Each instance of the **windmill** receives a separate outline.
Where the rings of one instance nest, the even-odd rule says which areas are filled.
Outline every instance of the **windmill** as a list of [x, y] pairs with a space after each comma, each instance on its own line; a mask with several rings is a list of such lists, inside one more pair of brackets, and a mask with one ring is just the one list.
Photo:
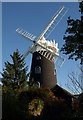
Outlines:
[[54, 63], [57, 59], [58, 58], [60, 58], [59, 54], [58, 43], [55, 43], [55, 40], [47, 40], [48, 36], [49, 36], [56, 26], [61, 20], [66, 13], [67, 11], [64, 6], [60, 8], [54, 16], [51, 21], [43, 31], [37, 39], [38, 40], [34, 40], [36, 39], [36, 36], [22, 29], [19, 28], [15, 31], [19, 34], [26, 38], [34, 43], [24, 56], [25, 57], [30, 53], [32, 53], [32, 60], [31, 71], [30, 80], [34, 80], [39, 86], [44, 87], [53, 88], [55, 85], [57, 81], [56, 76], [56, 71]]

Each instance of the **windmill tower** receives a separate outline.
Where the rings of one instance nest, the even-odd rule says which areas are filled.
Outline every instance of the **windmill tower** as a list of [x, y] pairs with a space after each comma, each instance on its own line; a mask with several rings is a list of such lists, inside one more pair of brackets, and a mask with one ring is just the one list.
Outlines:
[[30, 80], [34, 80], [33, 79], [40, 84], [41, 87], [46, 87], [50, 88], [54, 87], [57, 81], [56, 76], [56, 74], [54, 62], [55, 59], [53, 53], [52, 55], [52, 51], [55, 51], [55, 55], [56, 53], [55, 57], [57, 58], [59, 56], [57, 43], [54, 42], [56, 41], [46, 41], [46, 39], [44, 38], [41, 40], [37, 42], [43, 46], [44, 45], [47, 49], [40, 47], [42, 46], [37, 46], [33, 53], [32, 62], [31, 69], [31, 73]]
[[[47, 40], [47, 39], [50, 34], [56, 26], [61, 20], [66, 13], [67, 12], [64, 7], [64, 5], [62, 8], [57, 11], [57, 13], [56, 13], [51, 21], [40, 35], [37, 39], [38, 40], [33, 40], [37, 37], [33, 35], [32, 34], [27, 32], [22, 29], [18, 28], [16, 31], [16, 32], [34, 43], [28, 51], [24, 56], [25, 57], [30, 53], [32, 53], [32, 60], [31, 71], [30, 80], [34, 80], [37, 84], [39, 84], [40, 87], [49, 88], [53, 88], [56, 84], [57, 80], [56, 75], [56, 71], [54, 63], [55, 60], [56, 62], [57, 57], [61, 57], [59, 55], [58, 43], [55, 43], [55, 41], [49, 40], [51, 41]], [[56, 21], [57, 19], [57, 23]]]

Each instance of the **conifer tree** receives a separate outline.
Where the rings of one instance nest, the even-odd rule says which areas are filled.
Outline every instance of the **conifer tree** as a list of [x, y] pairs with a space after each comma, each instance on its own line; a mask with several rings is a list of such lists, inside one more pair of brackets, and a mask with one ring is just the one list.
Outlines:
[[69, 59], [75, 59], [77, 61], [78, 60], [82, 61], [79, 63], [83, 64], [83, 1], [79, 3], [79, 11], [81, 14], [81, 15], [80, 19], [77, 19], [75, 20], [69, 17], [67, 21], [68, 26], [66, 30], [65, 34], [63, 38], [65, 41], [65, 43], [61, 49], [61, 52], [62, 50], [64, 54], [69, 55]]
[[29, 67], [25, 66], [25, 63], [23, 55], [20, 55], [19, 51], [17, 49], [16, 52], [13, 52], [13, 55], [10, 55], [12, 59], [12, 63], [8, 62], [9, 61], [5, 62], [5, 69], [3, 69], [2, 78], [3, 76], [2, 80], [3, 88], [4, 86], [8, 87], [13, 90], [17, 89], [21, 89], [25, 84], [27, 81], [28, 76], [27, 72], [27, 68]]

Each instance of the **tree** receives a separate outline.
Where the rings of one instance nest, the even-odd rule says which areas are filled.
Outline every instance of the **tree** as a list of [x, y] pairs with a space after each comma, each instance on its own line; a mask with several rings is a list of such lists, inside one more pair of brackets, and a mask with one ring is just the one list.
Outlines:
[[80, 64], [83, 64], [83, 1], [79, 3], [79, 11], [81, 14], [80, 20], [78, 19], [75, 20], [69, 17], [68, 18], [67, 22], [68, 26], [66, 30], [65, 34], [63, 38], [65, 41], [65, 43], [61, 49], [61, 52], [62, 50], [64, 54], [69, 55], [69, 59], [75, 59], [76, 61], [80, 59], [81, 60]]
[[28, 76], [27, 71], [27, 65], [25, 68], [25, 63], [23, 55], [20, 55], [19, 51], [17, 49], [16, 52], [13, 53], [13, 55], [10, 55], [12, 59], [13, 62], [11, 63], [7, 61], [6, 63], [5, 61], [5, 69], [3, 69], [2, 77], [2, 81], [3, 87], [7, 87], [13, 90], [20, 89], [24, 86], [27, 81]]
[[69, 90], [74, 94], [77, 95], [75, 94], [79, 94], [83, 92], [83, 85], [81, 80], [83, 79], [82, 76], [83, 78], [83, 70], [81, 68], [80, 66], [79, 70], [80, 68], [81, 74], [79, 74], [76, 72], [70, 72], [72, 73], [68, 74], [68, 78], [69, 78], [66, 85]]
[[11, 63], [7, 61], [6, 63], [5, 61], [5, 68], [3, 69], [3, 73], [1, 73], [2, 75], [2, 93], [3, 91], [2, 100], [2, 120], [8, 120], [6, 119], [11, 120], [9, 119], [14, 120], [19, 120], [23, 119], [22, 116], [23, 118], [23, 113], [21, 111], [20, 107], [20, 103], [18, 99], [18, 97], [21, 91], [25, 90], [26, 86], [28, 85], [27, 80], [28, 76], [27, 71], [28, 68], [25, 63], [23, 55], [20, 54], [18, 50], [17, 49], [14, 53], [13, 51], [13, 55], [10, 55], [12, 59], [12, 63]]

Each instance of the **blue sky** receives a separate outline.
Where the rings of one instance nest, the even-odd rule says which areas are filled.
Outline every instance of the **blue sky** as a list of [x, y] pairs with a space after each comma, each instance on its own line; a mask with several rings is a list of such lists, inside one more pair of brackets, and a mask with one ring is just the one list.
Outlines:
[[[4, 62], [7, 61], [13, 62], [11, 60], [10, 54], [11, 54], [17, 49], [19, 50], [21, 54], [24, 54], [28, 50], [32, 43], [26, 39], [20, 36], [16, 33], [16, 30], [18, 27], [23, 29], [31, 33], [32, 33], [38, 37], [43, 30], [50, 21], [57, 10], [62, 6], [64, 6], [68, 9], [69, 9], [67, 13], [60, 23], [57, 26], [51, 34], [48, 39], [55, 39], [56, 43], [57, 41], [59, 45], [59, 49], [61, 48], [64, 42], [63, 40], [63, 36], [65, 32], [67, 25], [67, 18], [70, 16], [75, 19], [76, 19], [80, 17], [79, 8], [79, 3], [75, 2], [37, 2], [31, 2], [33, 3], [27, 2], [15, 2], [11, 3], [7, 2], [8, 3], [4, 2], [3, 4], [2, 2], [2, 68], [4, 68]], [[78, 68], [79, 62], [75, 62], [71, 60], [67, 60], [60, 69], [57, 65], [56, 67], [57, 71], [57, 76], [58, 84], [62, 86], [63, 88], [67, 89], [65, 85], [67, 82], [68, 78], [68, 74], [73, 71], [77, 71], [79, 72]], [[26, 59], [25, 60], [27, 65], [28, 65], [30, 71], [31, 60], [32, 56], [30, 53]]]
[[56, 2], [54, 1], [59, 2], [77, 2], [82, 0], [2, 0], [0, 1], [7, 2]]

